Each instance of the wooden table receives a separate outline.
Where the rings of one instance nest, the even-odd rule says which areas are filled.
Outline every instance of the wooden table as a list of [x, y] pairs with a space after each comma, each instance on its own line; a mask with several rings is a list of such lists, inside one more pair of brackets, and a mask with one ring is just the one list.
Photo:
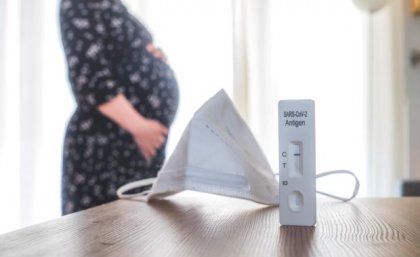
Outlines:
[[278, 208], [265, 206], [246, 201], [198, 193], [182, 193], [166, 200], [156, 201], [150, 204], [127, 200], [121, 200], [86, 211], [66, 216], [62, 218], [6, 234], [0, 236], [0, 256], [173, 256], [259, 256], [335, 256], [420, 256], [420, 198], [391, 198], [357, 199], [347, 204], [333, 200], [318, 199], [318, 222], [316, 227], [290, 227], [278, 225]]

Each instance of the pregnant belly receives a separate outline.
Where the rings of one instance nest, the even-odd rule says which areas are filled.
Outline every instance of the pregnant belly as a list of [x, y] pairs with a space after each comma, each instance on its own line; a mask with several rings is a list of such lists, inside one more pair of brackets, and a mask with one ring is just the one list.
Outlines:
[[130, 77], [131, 80], [136, 79], [138, 80], [130, 82], [136, 82], [136, 93], [131, 102], [142, 115], [146, 117], [158, 120], [167, 127], [171, 125], [175, 116], [178, 106], [178, 101], [179, 97], [178, 86], [175, 76], [169, 65], [165, 62], [148, 54], [146, 57], [149, 61], [143, 61], [139, 68], [140, 70], [137, 77]]

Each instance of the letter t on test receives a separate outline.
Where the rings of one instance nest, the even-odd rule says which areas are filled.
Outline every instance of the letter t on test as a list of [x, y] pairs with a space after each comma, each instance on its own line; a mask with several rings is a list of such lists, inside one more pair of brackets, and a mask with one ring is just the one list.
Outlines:
[[315, 104], [313, 100], [283, 100], [279, 102], [279, 168], [280, 168], [279, 175], [279, 201], [280, 225], [313, 226], [316, 222], [316, 186], [315, 181], [316, 177], [315, 170]]

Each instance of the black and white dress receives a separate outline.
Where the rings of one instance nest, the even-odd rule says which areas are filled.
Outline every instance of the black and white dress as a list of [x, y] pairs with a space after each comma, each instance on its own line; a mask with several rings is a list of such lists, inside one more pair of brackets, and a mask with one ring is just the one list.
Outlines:
[[130, 181], [156, 176], [163, 163], [165, 156], [165, 143], [158, 151], [154, 159], [148, 165], [130, 134], [112, 121], [98, 112], [97, 107], [122, 92], [140, 114], [147, 118], [156, 119], [169, 128], [174, 118], [178, 104], [178, 88], [173, 72], [167, 63], [155, 57], [144, 48], [152, 41], [152, 37], [145, 27], [129, 13], [120, 0], [62, 0], [60, 7], [60, 21], [63, 44], [68, 66], [69, 79], [77, 105], [77, 109], [71, 118], [66, 132], [63, 155], [62, 194], [62, 213], [66, 214], [92, 207], [116, 199], [116, 188]]

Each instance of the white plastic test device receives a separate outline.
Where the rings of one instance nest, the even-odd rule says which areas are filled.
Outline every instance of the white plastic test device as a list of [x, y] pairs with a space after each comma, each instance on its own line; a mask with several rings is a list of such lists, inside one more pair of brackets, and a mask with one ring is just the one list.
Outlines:
[[279, 115], [279, 200], [280, 225], [311, 226], [315, 225], [316, 221], [316, 190], [315, 135], [315, 104], [313, 100], [281, 100], [278, 105]]

